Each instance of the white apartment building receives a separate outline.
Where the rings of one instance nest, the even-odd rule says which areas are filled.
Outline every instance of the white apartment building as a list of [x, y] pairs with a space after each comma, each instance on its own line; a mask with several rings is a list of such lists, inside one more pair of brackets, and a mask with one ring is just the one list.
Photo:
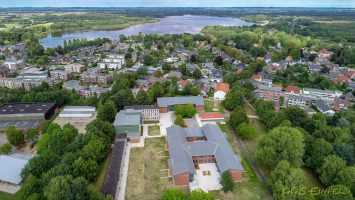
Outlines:
[[304, 88], [301, 95], [304, 97], [307, 97], [313, 100], [321, 99], [329, 103], [333, 103], [335, 98], [338, 97], [339, 97], [343, 94], [339, 91], [329, 90], [323, 90], [308, 88]]

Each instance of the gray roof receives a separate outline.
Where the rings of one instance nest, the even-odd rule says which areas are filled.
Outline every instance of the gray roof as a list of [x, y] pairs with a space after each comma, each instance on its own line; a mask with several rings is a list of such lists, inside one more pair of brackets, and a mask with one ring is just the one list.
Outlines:
[[302, 96], [295, 95], [291, 95], [287, 98], [289, 99], [300, 100], [306, 101], [310, 101], [310, 98]]
[[167, 107], [171, 105], [188, 104], [193, 104], [198, 106], [202, 106], [204, 105], [204, 101], [202, 97], [200, 96], [184, 96], [182, 97], [163, 97], [157, 98], [157, 103], [159, 107]]
[[[179, 126], [175, 125], [171, 127], [167, 128], [167, 138], [170, 158], [168, 162], [172, 170], [173, 176], [181, 173], [188, 172], [191, 174], [195, 173], [195, 170], [192, 158], [194, 156], [214, 155], [216, 162], [217, 167], [222, 173], [230, 169], [240, 170], [245, 171], [241, 163], [241, 159], [239, 156], [235, 155], [232, 149], [225, 136], [217, 125], [207, 124], [202, 127], [196, 128], [183, 128]], [[186, 137], [192, 137], [194, 136], [205, 136], [206, 140], [200, 140], [192, 142], [187, 141]], [[191, 132], [198, 132], [194, 133]]]
[[114, 126], [125, 125], [140, 125], [141, 121], [141, 114], [138, 112], [137, 111], [133, 112], [133, 110], [121, 110], [120, 112], [116, 114], [115, 120], [114, 122]]
[[25, 166], [30, 158], [25, 156], [15, 155], [11, 155], [9, 156], [5, 155], [1, 155], [0, 158], [0, 180], [8, 183], [17, 185], [21, 183], [22, 179], [20, 175], [22, 170]]
[[1, 121], [0, 124], [0, 130], [4, 130], [8, 127], [10, 126], [14, 126], [15, 128], [24, 130], [33, 129], [31, 128], [36, 129], [42, 122], [42, 120], [28, 120], [20, 121], [16, 120], [13, 120], [9, 121]]
[[330, 106], [323, 100], [321, 99], [317, 99], [315, 102], [317, 108], [322, 112], [326, 112], [330, 110], [332, 110]]
[[124, 107], [125, 111], [127, 109], [139, 110], [152, 109], [158, 109], [160, 108], [156, 105], [134, 105], [130, 106], [126, 106]]

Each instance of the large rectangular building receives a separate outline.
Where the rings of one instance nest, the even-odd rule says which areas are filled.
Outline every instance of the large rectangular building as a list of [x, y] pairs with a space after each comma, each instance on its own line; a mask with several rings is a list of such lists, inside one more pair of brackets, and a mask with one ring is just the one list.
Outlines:
[[183, 128], [177, 125], [167, 128], [166, 147], [168, 148], [170, 157], [168, 161], [169, 169], [169, 173], [173, 178], [175, 185], [183, 186], [187, 186], [196, 179], [196, 165], [206, 163], [215, 163], [220, 174], [222, 174], [226, 171], [230, 173], [234, 181], [242, 181], [243, 179], [244, 168], [241, 164], [241, 156], [235, 155], [231, 147], [221, 129], [217, 125], [207, 124], [203, 126], [195, 128]]
[[120, 112], [116, 114], [115, 120], [113, 125], [114, 125], [115, 130], [116, 134], [127, 134], [128, 139], [133, 143], [138, 143], [140, 142], [141, 130], [141, 126], [142, 120], [140, 111], [130, 110], [121, 110]]
[[175, 110], [174, 109], [175, 105], [182, 105], [191, 104], [195, 106], [198, 112], [203, 112], [204, 110], [204, 102], [203, 97], [199, 96], [184, 96], [182, 97], [163, 97], [157, 98], [157, 103], [159, 108], [159, 112], [161, 113], [164, 113]]
[[54, 114], [57, 107], [58, 106], [54, 103], [14, 103], [12, 104], [5, 104], [1, 106], [0, 107], [0, 121], [25, 120], [47, 120], [51, 118]]

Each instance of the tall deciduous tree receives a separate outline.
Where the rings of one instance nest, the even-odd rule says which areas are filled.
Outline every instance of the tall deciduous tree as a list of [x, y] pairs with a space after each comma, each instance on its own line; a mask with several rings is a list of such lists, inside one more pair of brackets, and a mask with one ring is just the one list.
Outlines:
[[113, 122], [115, 118], [116, 112], [117, 114], [117, 109], [113, 101], [107, 101], [107, 102], [99, 107], [98, 112], [98, 118], [104, 121]]
[[185, 200], [187, 199], [186, 194], [185, 194], [179, 189], [168, 189], [164, 191], [161, 200]]
[[323, 183], [328, 186], [335, 184], [340, 182], [340, 172], [346, 168], [346, 162], [340, 158], [334, 155], [332, 155], [324, 158], [323, 163], [319, 171], [320, 171], [320, 178]]
[[275, 168], [271, 173], [267, 180], [267, 184], [271, 189], [273, 193], [273, 195], [277, 197], [277, 199], [293, 199], [292, 194], [288, 194], [286, 193], [288, 189], [296, 188], [300, 190], [303, 187], [305, 187], [305, 177], [302, 170], [298, 168], [295, 168], [291, 167], [290, 163], [285, 160], [283, 160], [279, 162]]
[[285, 160], [289, 162], [293, 166], [301, 166], [302, 162], [302, 158], [304, 153], [304, 139], [302, 133], [298, 130], [294, 128], [284, 127], [279, 127], [274, 129], [267, 134], [263, 136], [258, 145], [258, 148], [255, 153], [255, 157], [258, 162], [263, 165], [271, 168], [276, 166], [281, 160]]

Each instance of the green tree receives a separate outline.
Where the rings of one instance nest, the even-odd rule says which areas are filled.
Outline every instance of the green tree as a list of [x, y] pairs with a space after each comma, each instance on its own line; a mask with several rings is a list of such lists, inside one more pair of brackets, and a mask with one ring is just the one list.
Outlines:
[[346, 162], [340, 158], [334, 155], [329, 155], [331, 156], [328, 156], [323, 159], [323, 163], [319, 171], [320, 173], [320, 179], [325, 185], [329, 186], [340, 182], [340, 172], [346, 168]]
[[98, 119], [100, 119], [104, 121], [113, 122], [115, 120], [116, 112], [117, 114], [117, 109], [114, 103], [115, 102], [109, 101], [108, 100], [105, 104], [101, 105], [98, 109]]
[[0, 155], [4, 154], [7, 155], [10, 153], [11, 153], [12, 149], [12, 145], [10, 143], [6, 143], [0, 146]]
[[283, 160], [279, 162], [275, 168], [271, 173], [267, 180], [267, 184], [271, 189], [273, 193], [274, 197], [275, 195], [277, 199], [293, 199], [293, 197], [288, 195], [286, 195], [282, 193], [288, 190], [286, 189], [295, 188], [300, 189], [304, 187], [305, 187], [305, 177], [302, 170], [298, 168], [295, 168], [291, 167], [290, 163], [285, 160]]
[[72, 166], [73, 170], [73, 175], [77, 177], [82, 176], [86, 178], [87, 180], [92, 181], [93, 181], [97, 174], [98, 170], [98, 166], [96, 161], [91, 159], [87, 160], [85, 160], [81, 157], [74, 161], [74, 162]]
[[213, 200], [215, 199], [211, 194], [207, 193], [200, 189], [195, 189], [197, 190], [193, 190], [191, 193], [189, 198], [187, 199], [190, 200]]
[[14, 146], [18, 146], [24, 143], [25, 142], [24, 139], [25, 138], [22, 130], [17, 129], [13, 126], [8, 126], [5, 131], [7, 138], [8, 142]]
[[255, 157], [258, 162], [263, 165], [271, 168], [276, 166], [281, 160], [285, 160], [289, 162], [293, 166], [302, 166], [302, 160], [305, 149], [303, 134], [299, 130], [294, 128], [284, 127], [279, 127], [272, 130], [267, 134], [262, 137], [258, 144], [258, 147], [255, 153]]
[[162, 195], [161, 200], [185, 200], [187, 199], [186, 194], [179, 189], [166, 189], [163, 193], [163, 197]]
[[338, 184], [340, 184], [346, 186], [350, 189], [353, 194], [355, 194], [355, 186], [354, 182], [355, 178], [355, 166], [349, 166], [344, 169], [340, 171], [338, 175], [339, 179], [337, 183]]
[[186, 104], [188, 105], [176, 105], [174, 109], [174, 113], [177, 115], [180, 115], [185, 118], [190, 118], [194, 117], [197, 112], [196, 108], [191, 104]]
[[327, 188], [326, 189], [327, 193], [321, 194], [320, 193], [319, 199], [322, 200], [353, 200], [353, 196], [349, 188], [345, 186], [341, 185], [333, 185]]
[[331, 144], [322, 138], [318, 138], [311, 142], [311, 143], [310, 147], [307, 148], [305, 154], [307, 158], [305, 159], [305, 163], [309, 166], [318, 171], [319, 167], [322, 165], [323, 161], [324, 158], [332, 154], [333, 154], [333, 148], [332, 144]]
[[237, 135], [238, 135], [242, 138], [248, 138], [252, 137], [256, 135], [256, 131], [254, 127], [249, 124], [248, 124], [244, 122], [242, 124], [238, 125], [236, 129], [237, 133]]
[[200, 79], [202, 77], [202, 73], [200, 69], [199, 70], [198, 68], [194, 70], [193, 73], [193, 77], [196, 79]]
[[235, 108], [233, 112], [230, 115], [230, 123], [232, 126], [232, 127], [236, 128], [243, 123], [249, 124], [247, 123], [249, 123], [249, 119], [247, 115], [242, 107], [238, 107], [236, 108]]
[[182, 127], [186, 127], [186, 126], [185, 122], [182, 116], [181, 115], [177, 115], [175, 120], [174, 123], [174, 124], [178, 125]]
[[28, 129], [26, 133], [26, 140], [29, 141], [34, 141], [35, 137], [36, 139], [37, 133], [35, 129]]
[[144, 89], [140, 89], [137, 93], [135, 98], [137, 103], [141, 105], [147, 104], [147, 94], [145, 90]]
[[230, 173], [228, 172], [230, 171], [225, 171], [222, 175], [221, 180], [222, 190], [225, 192], [233, 191], [235, 186], [235, 184]]

